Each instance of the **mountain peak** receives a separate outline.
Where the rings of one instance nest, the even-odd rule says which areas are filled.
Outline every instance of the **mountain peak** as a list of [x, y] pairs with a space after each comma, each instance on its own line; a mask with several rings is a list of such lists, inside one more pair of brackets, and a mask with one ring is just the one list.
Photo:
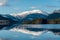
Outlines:
[[47, 15], [47, 12], [46, 12], [39, 10], [33, 10], [29, 11], [26, 11], [21, 13], [13, 14], [11, 15], [18, 16], [16, 15], [24, 17], [30, 14], [35, 14], [35, 13]]
[[60, 10], [56, 10], [52, 13], [60, 13]]
[[30, 11], [26, 11], [21, 13], [20, 16], [23, 15], [21, 16], [25, 16], [31, 14], [38, 13], [42, 13], [42, 11], [38, 10], [34, 10]]

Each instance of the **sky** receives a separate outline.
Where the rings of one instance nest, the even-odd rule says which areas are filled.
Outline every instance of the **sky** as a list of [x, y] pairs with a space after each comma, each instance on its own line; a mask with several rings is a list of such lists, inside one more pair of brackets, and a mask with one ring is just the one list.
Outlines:
[[60, 0], [0, 0], [0, 14], [9, 14], [18, 13], [31, 10], [40, 10], [44, 11], [49, 12], [49, 13], [54, 11], [55, 10], [59, 10], [60, 8]]

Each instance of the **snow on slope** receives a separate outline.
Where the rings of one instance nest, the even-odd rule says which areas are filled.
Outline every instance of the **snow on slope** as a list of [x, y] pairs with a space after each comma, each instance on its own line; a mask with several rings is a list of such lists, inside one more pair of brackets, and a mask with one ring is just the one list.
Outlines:
[[30, 14], [38, 13], [41, 14], [48, 15], [48, 13], [46, 12], [44, 12], [40, 10], [33, 10], [29, 11], [26, 11], [21, 13], [17, 13], [9, 14], [15, 16], [16, 18], [17, 15], [21, 17], [24, 17]]

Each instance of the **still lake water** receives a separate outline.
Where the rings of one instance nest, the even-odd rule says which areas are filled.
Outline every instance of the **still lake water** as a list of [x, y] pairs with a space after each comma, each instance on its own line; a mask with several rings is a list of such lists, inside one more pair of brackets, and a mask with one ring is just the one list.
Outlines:
[[[11, 28], [10, 27], [7, 27], [0, 30], [0, 40], [60, 40], [60, 35], [55, 34], [52, 31], [45, 31], [43, 32], [43, 31], [39, 31], [39, 32], [42, 32], [41, 34], [38, 35], [33, 35], [34, 34], [25, 33], [17, 30], [14, 31], [14, 29], [19, 29], [20, 30], [21, 28], [24, 28], [26, 30], [25, 28], [27, 28], [28, 27], [29, 28], [30, 27], [30, 28], [48, 28], [48, 29], [53, 29], [54, 28], [54, 29], [60, 29], [60, 24], [44, 24], [44, 25], [15, 25], [15, 27], [11, 27]], [[10, 28], [9, 30], [4, 30], [4, 29], [7, 29]], [[10, 31], [11, 29], [13, 29], [13, 31]], [[38, 34], [37, 31], [36, 34]], [[24, 31], [27, 32], [27, 31]], [[30, 32], [31, 33], [31, 32]]]

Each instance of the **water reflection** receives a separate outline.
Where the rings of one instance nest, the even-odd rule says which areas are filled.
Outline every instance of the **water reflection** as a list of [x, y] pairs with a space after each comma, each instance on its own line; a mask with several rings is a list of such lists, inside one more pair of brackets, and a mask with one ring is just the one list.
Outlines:
[[[60, 36], [59, 35], [55, 35], [54, 33], [50, 31], [46, 32], [42, 32], [42, 34], [40, 35], [36, 35], [28, 34], [20, 32], [17, 32], [5, 30], [1, 30], [0, 33], [0, 39], [3, 40], [49, 40], [47, 39], [52, 40], [60, 40]], [[27, 31], [26, 30], [26, 32], [27, 32]], [[37, 33], [36, 32], [36, 34], [37, 34]]]
[[21, 29], [26, 29], [32, 31], [42, 31], [46, 30], [56, 32], [60, 32], [60, 24], [22, 24], [16, 23], [18, 24], [15, 24], [8, 26], [3, 27], [1, 30], [9, 30], [14, 28]]
[[[56, 31], [60, 32], [60, 30], [56, 30], [59, 29], [60, 29], [60, 24], [34, 24], [36, 25], [32, 24], [34, 25], [30, 24], [18, 24], [20, 23], [16, 24], [6, 27], [3, 27], [0, 31], [0, 39], [3, 40], [49, 40], [47, 39], [54, 40], [60, 40], [60, 36], [55, 34], [55, 33], [51, 31], [54, 31], [51, 29], [54, 29], [55, 32], [58, 32]], [[49, 30], [50, 28], [51, 30]], [[27, 31], [25, 31], [26, 29]], [[21, 29], [22, 29], [22, 30], [21, 31]], [[24, 31], [24, 29], [25, 29], [25, 30]], [[14, 31], [11, 31], [12, 30]], [[29, 30], [30, 31], [28, 31], [28, 30]], [[47, 30], [48, 30], [48, 31], [47, 32]], [[32, 31], [32, 32], [31, 33], [31, 31]]]

